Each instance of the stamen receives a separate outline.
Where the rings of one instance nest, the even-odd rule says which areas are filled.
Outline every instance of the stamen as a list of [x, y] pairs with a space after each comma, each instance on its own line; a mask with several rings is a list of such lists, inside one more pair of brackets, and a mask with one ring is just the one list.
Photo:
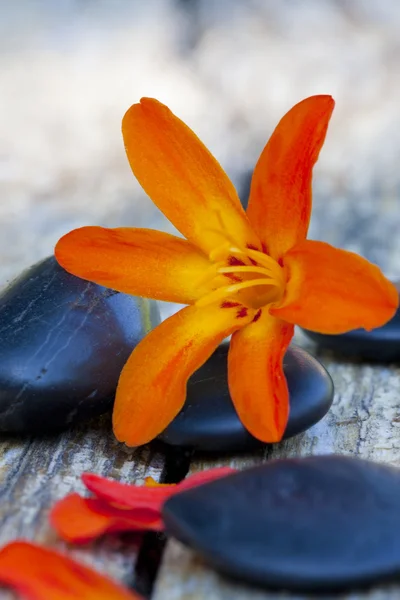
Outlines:
[[219, 273], [237, 273], [235, 272], [244, 273], [259, 273], [264, 275], [269, 278], [273, 272], [271, 268], [260, 267], [254, 266], [238, 266], [236, 267], [226, 267], [218, 268], [217, 271]]
[[239, 254], [242, 258], [242, 263], [251, 265], [252, 264], [251, 260], [244, 249], [241, 249], [230, 245], [230, 243], [225, 243], [211, 251], [209, 254], [209, 257], [212, 262], [216, 261], [224, 261], [224, 263], [229, 259], [230, 255]]
[[263, 279], [257, 279], [251, 280], [228, 286], [221, 287], [207, 294], [196, 301], [196, 306], [201, 307], [220, 300], [224, 300], [231, 295], [236, 293], [241, 290], [255, 286], [259, 286], [261, 285], [266, 286], [281, 287], [280, 282], [272, 279], [261, 278]]
[[262, 285], [266, 285], [276, 287], [281, 287], [278, 281], [271, 279], [261, 278], [263, 279], [255, 279], [239, 283], [228, 287], [228, 293], [235, 293], [243, 289], [255, 286]]
[[[225, 282], [223, 276], [225, 272], [221, 269], [225, 268], [226, 262], [224, 261], [218, 261], [210, 266], [202, 275], [196, 282], [196, 287], [201, 287], [207, 284], [211, 284], [216, 277], [220, 275], [220, 282], [222, 286]], [[238, 267], [226, 267], [227, 270], [226, 273], [234, 273], [238, 270]], [[235, 281], [241, 281], [241, 278], [231, 278]]]
[[[216, 206], [215, 212], [217, 219], [216, 227], [206, 230], [220, 236], [226, 241], [209, 252], [209, 258], [212, 264], [199, 280], [198, 287], [205, 285], [214, 289], [197, 300], [195, 304], [199, 306], [206, 306], [214, 302], [222, 302], [224, 308], [230, 307], [237, 298], [233, 297], [240, 291], [258, 286], [274, 287], [283, 292], [285, 284], [285, 272], [281, 265], [267, 254], [253, 246], [243, 247], [230, 237], [228, 229], [225, 225], [222, 214]], [[267, 303], [269, 298], [275, 297], [276, 293], [271, 291], [255, 294], [254, 298], [248, 296], [248, 302], [257, 304], [263, 298]], [[227, 277], [233, 280], [229, 285], [224, 285]], [[249, 278], [243, 281], [243, 275], [249, 274]], [[253, 274], [257, 274], [262, 277], [252, 279]], [[240, 303], [246, 305], [247, 301], [239, 299]], [[219, 224], [221, 231], [217, 228]]]
[[233, 253], [233, 252], [245, 255], [249, 257], [252, 257], [258, 262], [265, 265], [269, 265], [275, 268], [277, 264], [275, 260], [269, 256], [264, 254], [261, 252], [248, 248], [244, 250], [236, 247], [232, 247], [228, 250]]
[[242, 250], [238, 248], [234, 247], [229, 249], [230, 252], [238, 254], [242, 254], [248, 257], [253, 257], [257, 262], [265, 267], [270, 269], [279, 280], [284, 284], [284, 277], [282, 269], [274, 259], [267, 255], [259, 251], [250, 249]]

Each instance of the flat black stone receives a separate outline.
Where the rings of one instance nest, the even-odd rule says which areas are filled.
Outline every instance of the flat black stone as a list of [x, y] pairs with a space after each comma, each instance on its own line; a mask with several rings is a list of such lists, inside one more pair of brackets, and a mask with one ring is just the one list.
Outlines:
[[0, 432], [50, 432], [103, 413], [111, 408], [119, 375], [132, 350], [151, 327], [159, 323], [158, 309], [154, 303], [113, 291], [70, 275], [58, 265], [53, 256], [34, 265], [13, 282], [0, 296]]
[[167, 533], [199, 552], [203, 558], [217, 569], [236, 578], [240, 578], [262, 586], [307, 591], [335, 591], [352, 586], [368, 585], [384, 579], [400, 576], [400, 470], [355, 458], [336, 456], [316, 456], [304, 458], [273, 461], [181, 493], [169, 499], [163, 507], [163, 516]]
[[[235, 410], [229, 393], [227, 379], [227, 356], [229, 344], [224, 342], [210, 358], [189, 380], [187, 390], [187, 400], [181, 412], [159, 437], [163, 441], [171, 445], [192, 447], [201, 451], [236, 451], [249, 450], [260, 446], [261, 442], [252, 436], [242, 425]], [[293, 346], [288, 349], [284, 359], [284, 371], [287, 379], [290, 396], [290, 415], [284, 438], [289, 438], [311, 427], [325, 415], [331, 406], [333, 398], [333, 383], [328, 373], [318, 361], [303, 349]]]
[[[400, 360], [400, 308], [392, 319], [382, 327], [369, 331], [362, 329], [354, 330], [344, 334], [334, 335], [330, 335], [317, 333], [303, 329], [304, 333], [311, 339], [316, 342], [321, 349], [330, 350], [336, 353], [346, 356], [353, 356], [381, 362], [391, 362]], [[397, 284], [398, 289], [400, 290], [400, 284]]]

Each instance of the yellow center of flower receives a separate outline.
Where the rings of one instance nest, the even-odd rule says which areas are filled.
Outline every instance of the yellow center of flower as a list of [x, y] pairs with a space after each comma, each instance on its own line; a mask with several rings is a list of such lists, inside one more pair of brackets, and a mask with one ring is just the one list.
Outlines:
[[249, 308], [258, 309], [278, 300], [283, 296], [286, 280], [285, 272], [278, 262], [265, 253], [250, 247], [242, 248], [233, 245], [229, 241], [211, 251], [209, 257], [212, 264], [201, 283], [209, 283], [211, 291], [202, 296], [196, 303], [197, 306], [204, 306], [216, 302], [221, 302], [221, 306], [229, 307], [236, 303]]

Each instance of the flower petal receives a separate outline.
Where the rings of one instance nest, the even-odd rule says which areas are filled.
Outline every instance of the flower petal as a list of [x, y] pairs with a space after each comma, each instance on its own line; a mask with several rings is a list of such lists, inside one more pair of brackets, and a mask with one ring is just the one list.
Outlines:
[[232, 474], [238, 471], [234, 468], [230, 467], [214, 467], [216, 468], [207, 469], [190, 475], [185, 479], [180, 482], [177, 486], [176, 493], [195, 487]]
[[86, 543], [107, 533], [111, 533], [131, 531], [162, 531], [164, 527], [159, 510], [157, 512], [153, 510], [140, 508], [134, 510], [118, 509], [96, 498], [84, 498], [74, 492], [56, 503], [50, 513], [50, 521], [53, 527], [62, 538], [71, 543]]
[[164, 105], [154, 99], [142, 98], [140, 104], [134, 104], [123, 117], [122, 129], [126, 151], [133, 172], [143, 188], [157, 206], [187, 239], [208, 253], [231, 237], [238, 244], [244, 246], [248, 243], [257, 246], [258, 242], [249, 224], [234, 187], [220, 165], [193, 132]]
[[144, 444], [151, 440], [163, 431], [183, 406], [186, 395], [186, 384], [191, 374], [204, 363], [223, 339], [252, 319], [252, 311], [244, 309], [230, 308], [220, 308], [217, 304], [204, 307], [191, 306], [183, 309], [159, 325], [142, 340], [134, 350], [123, 370], [119, 381], [114, 408], [113, 419], [114, 432], [118, 440], [132, 446]]
[[160, 512], [162, 504], [175, 492], [176, 484], [159, 485], [155, 486], [126, 484], [91, 473], [83, 473], [82, 480], [87, 489], [104, 502], [110, 505], [116, 506], [125, 511], [145, 508], [152, 511]]
[[312, 194], [311, 186], [312, 170], [324, 141], [328, 125], [334, 106], [334, 100], [328, 94], [307, 98], [293, 107], [280, 121], [263, 151], [255, 168], [252, 180], [247, 215], [260, 239], [265, 245], [266, 251], [277, 260], [294, 245], [306, 237], [310, 218]]
[[178, 484], [162, 484], [155, 486], [126, 484], [90, 473], [86, 473], [82, 475], [82, 480], [89, 491], [93, 493], [97, 498], [102, 500], [106, 503], [132, 510], [143, 509], [160, 512], [163, 504], [169, 497], [183, 490], [197, 486], [230, 474], [236, 470], [229, 467], [221, 467], [203, 471], [189, 476]]
[[162, 531], [164, 527], [161, 513], [164, 502], [173, 495], [185, 490], [231, 474], [236, 470], [229, 467], [221, 467], [200, 472], [190, 476], [178, 484], [166, 484], [143, 486], [124, 484], [93, 474], [83, 474], [82, 479], [87, 488], [95, 494], [96, 498], [84, 498], [74, 492], [56, 503], [50, 514], [50, 521], [60, 536], [68, 542], [85, 543], [105, 534], [126, 531]]
[[2, 548], [0, 552], [0, 580], [3, 584], [15, 588], [23, 598], [31, 600], [70, 600], [75, 597], [81, 600], [140, 600], [138, 595], [123, 588], [106, 577], [87, 567], [59, 553], [32, 543], [21, 541], [15, 541]]
[[239, 417], [244, 426], [249, 430], [252, 435], [264, 442], [277, 442], [282, 438], [287, 423], [289, 411], [289, 395], [285, 376], [283, 370], [283, 357], [293, 335], [294, 327], [269, 315], [264, 308], [258, 320], [237, 332], [232, 336], [228, 358], [228, 377], [230, 394]]
[[317, 332], [329, 334], [337, 334], [360, 328], [368, 330], [381, 326], [393, 317], [399, 302], [398, 292], [393, 284], [385, 278], [379, 268], [356, 254], [335, 248], [326, 243], [315, 241], [305, 241], [292, 249], [283, 259], [289, 277], [285, 296], [281, 305], [271, 309], [270, 313], [287, 321]]
[[61, 238], [55, 247], [55, 256], [60, 265], [70, 273], [82, 278], [125, 293], [172, 302], [185, 303], [193, 303], [204, 291], [199, 284], [210, 264], [207, 257], [187, 241], [169, 234], [149, 229], [122, 228], [110, 229], [99, 227], [83, 227], [72, 231]]

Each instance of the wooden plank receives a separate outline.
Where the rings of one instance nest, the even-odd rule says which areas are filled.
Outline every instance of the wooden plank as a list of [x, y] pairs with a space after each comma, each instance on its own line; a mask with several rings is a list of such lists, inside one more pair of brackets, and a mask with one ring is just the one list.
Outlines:
[[[109, 417], [104, 417], [93, 423], [83, 425], [79, 428], [56, 436], [43, 439], [3, 438], [0, 447], [0, 546], [17, 538], [30, 539], [67, 552], [72, 556], [127, 585], [133, 585], [135, 563], [142, 536], [109, 537], [97, 543], [80, 547], [69, 547], [60, 540], [50, 526], [47, 518], [49, 510], [57, 500], [72, 491], [84, 492], [84, 488], [79, 476], [84, 472], [93, 472], [125, 482], [142, 482], [145, 477], [150, 475], [158, 480], [164, 463], [164, 456], [146, 446], [130, 451], [114, 440]], [[3, 589], [0, 593], [0, 599], [14, 597]]]
[[[262, 461], [287, 457], [337, 453], [352, 455], [400, 466], [400, 444], [399, 440], [400, 414], [400, 366], [384, 366], [340, 360], [327, 354], [318, 356], [329, 370], [335, 385], [335, 397], [332, 409], [322, 421], [303, 434], [279, 444], [269, 447], [253, 456], [238, 456], [222, 459], [203, 458], [193, 461], [191, 472], [226, 464], [242, 469]], [[312, 597], [281, 592], [270, 592], [241, 585], [218, 574], [193, 553], [171, 539], [165, 552], [156, 585], [153, 600], [204, 600], [277, 600], [284, 597], [290, 600], [305, 600]], [[329, 597], [344, 600], [397, 600], [400, 596], [400, 585], [384, 585], [365, 592], [336, 595]], [[303, 346], [309, 349], [311, 345], [300, 337]]]
[[171, 540], [168, 544], [154, 594], [151, 600], [398, 600], [400, 587], [392, 584], [382, 586], [366, 591], [359, 592], [355, 591], [348, 594], [329, 595], [321, 594], [308, 596], [300, 594], [293, 594], [283, 591], [267, 591], [245, 585], [222, 576], [210, 568], [194, 553], [175, 540]]

